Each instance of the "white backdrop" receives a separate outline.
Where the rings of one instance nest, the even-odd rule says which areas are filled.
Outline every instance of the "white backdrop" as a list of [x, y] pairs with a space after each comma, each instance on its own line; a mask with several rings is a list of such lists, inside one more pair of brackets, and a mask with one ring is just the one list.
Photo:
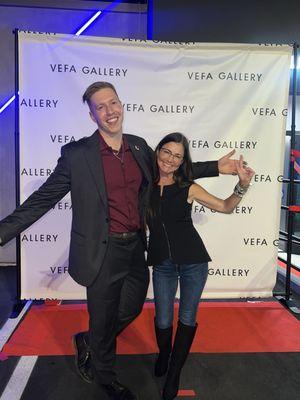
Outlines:
[[[81, 97], [87, 86], [95, 81], [108, 81], [114, 84], [124, 105], [125, 115], [124, 132], [143, 136], [153, 148], [164, 134], [174, 131], [182, 131], [189, 139], [193, 160], [211, 160], [219, 158], [235, 148], [237, 158], [241, 153], [256, 172], [253, 185], [233, 214], [227, 215], [216, 213], [195, 203], [193, 209], [193, 220], [213, 260], [209, 265], [209, 277], [203, 297], [214, 298], [266, 297], [271, 295], [276, 279], [277, 245], [281, 197], [281, 181], [287, 108], [291, 47], [282, 45], [212, 44], [147, 41], [19, 32], [20, 126], [20, 175], [21, 202], [44, 181], [54, 168], [62, 145], [93, 133], [96, 127], [89, 117], [87, 106], [82, 104]], [[68, 195], [52, 210], [21, 235], [21, 298], [34, 298], [85, 299], [85, 289], [74, 282], [68, 275], [68, 248], [70, 232], [71, 203]], [[233, 175], [197, 181], [213, 194], [223, 197], [230, 195], [237, 180]], [[148, 295], [152, 297], [151, 286]]]

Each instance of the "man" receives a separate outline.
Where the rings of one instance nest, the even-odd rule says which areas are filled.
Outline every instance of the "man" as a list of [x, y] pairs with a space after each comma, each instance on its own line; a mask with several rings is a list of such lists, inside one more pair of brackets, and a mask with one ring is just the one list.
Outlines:
[[[69, 262], [69, 273], [76, 282], [87, 287], [87, 303], [90, 320], [89, 327], [89, 350], [91, 354], [94, 379], [112, 399], [132, 400], [136, 399], [135, 395], [117, 380], [115, 369], [116, 336], [141, 312], [146, 295], [149, 281], [149, 275], [144, 256], [145, 245], [144, 214], [152, 184], [152, 152], [143, 138], [122, 133], [123, 108], [114, 86], [107, 82], [95, 82], [87, 88], [83, 96], [83, 101], [88, 103], [91, 119], [99, 126], [92, 136], [68, 144], [62, 147], [61, 156], [54, 171], [43, 185], [10, 215], [0, 222], [0, 244], [4, 244], [28, 227], [49, 210], [70, 191], [72, 203], [72, 223]], [[223, 173], [235, 173], [234, 161], [229, 159], [232, 152], [217, 162], [194, 163], [193, 170], [195, 178], [218, 175], [218, 170]], [[88, 359], [83, 334], [75, 335], [75, 343], [77, 354], [77, 365], [81, 376], [89, 382], [91, 377], [86, 369]]]

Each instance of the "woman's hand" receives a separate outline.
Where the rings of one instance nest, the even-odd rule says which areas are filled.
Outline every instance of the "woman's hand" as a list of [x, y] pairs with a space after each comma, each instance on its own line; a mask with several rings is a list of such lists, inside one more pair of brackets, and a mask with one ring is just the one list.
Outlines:
[[246, 165], [244, 162], [244, 160], [242, 154], [239, 159], [240, 160], [235, 160], [237, 173], [239, 177], [239, 183], [243, 188], [247, 188], [249, 186], [252, 179], [255, 173], [255, 171]]

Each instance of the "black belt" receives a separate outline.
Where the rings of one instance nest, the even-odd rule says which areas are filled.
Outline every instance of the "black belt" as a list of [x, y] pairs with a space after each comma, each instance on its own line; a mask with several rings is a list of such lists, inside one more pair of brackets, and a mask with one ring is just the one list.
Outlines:
[[112, 232], [108, 235], [111, 237], [121, 239], [127, 240], [125, 239], [130, 239], [138, 235], [138, 231], [134, 231], [136, 232], [121, 232], [123, 233], [116, 232]]

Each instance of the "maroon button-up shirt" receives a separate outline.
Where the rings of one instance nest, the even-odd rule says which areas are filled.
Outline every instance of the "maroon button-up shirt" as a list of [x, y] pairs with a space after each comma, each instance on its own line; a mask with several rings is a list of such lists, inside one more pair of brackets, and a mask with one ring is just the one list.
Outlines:
[[118, 233], [138, 230], [140, 227], [140, 220], [138, 208], [138, 203], [139, 191], [142, 180], [142, 173], [132, 154], [125, 137], [123, 136], [122, 146], [116, 157], [113, 152], [112, 148], [107, 144], [100, 134], [100, 148], [106, 186], [107, 197], [108, 201], [110, 218], [110, 232], [116, 232]]

